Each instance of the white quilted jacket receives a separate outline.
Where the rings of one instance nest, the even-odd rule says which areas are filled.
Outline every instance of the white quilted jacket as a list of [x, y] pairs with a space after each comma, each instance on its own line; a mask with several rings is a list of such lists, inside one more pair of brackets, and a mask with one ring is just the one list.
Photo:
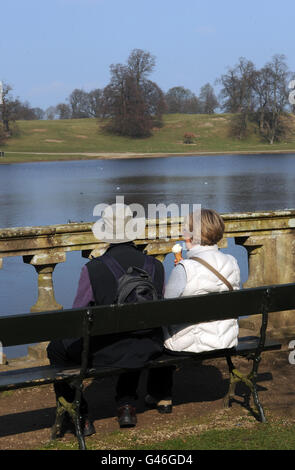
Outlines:
[[[229, 254], [225, 254], [218, 249], [217, 245], [211, 246], [203, 246], [197, 245], [187, 252], [187, 258], [181, 262], [185, 269], [187, 280], [186, 286], [181, 296], [190, 296], [225, 291], [229, 289], [219, 278], [205, 267], [196, 261], [188, 259], [196, 256], [203, 259], [221, 273], [232, 285], [235, 291], [240, 288], [240, 272], [238, 264], [235, 258]], [[201, 352], [217, 349], [231, 348], [237, 345], [238, 331], [238, 321], [233, 319], [218, 321], [211, 321], [206, 323], [173, 325], [163, 328], [166, 348], [174, 351]]]

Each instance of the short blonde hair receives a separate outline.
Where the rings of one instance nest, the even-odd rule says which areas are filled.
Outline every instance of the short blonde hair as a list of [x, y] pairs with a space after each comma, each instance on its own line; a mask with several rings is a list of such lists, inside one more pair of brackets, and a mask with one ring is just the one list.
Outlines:
[[[201, 209], [201, 242], [200, 244], [204, 246], [207, 245], [211, 246], [216, 244], [223, 238], [223, 234], [225, 229], [225, 225], [223, 220], [221, 216], [214, 210], [208, 209]], [[194, 213], [189, 214], [189, 229], [192, 234], [194, 234]]]

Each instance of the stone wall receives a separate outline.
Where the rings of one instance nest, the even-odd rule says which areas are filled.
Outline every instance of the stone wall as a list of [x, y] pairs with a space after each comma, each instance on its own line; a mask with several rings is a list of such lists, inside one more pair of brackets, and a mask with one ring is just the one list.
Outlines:
[[[83, 257], [89, 258], [101, 255], [107, 247], [106, 243], [101, 242], [95, 238], [92, 232], [92, 223], [70, 223], [65, 225], [55, 225], [39, 227], [28, 227], [0, 229], [0, 268], [5, 269], [4, 258], [14, 256], [22, 256], [24, 262], [33, 266], [36, 271], [36, 287], [38, 291], [38, 298], [36, 304], [32, 306], [31, 311], [58, 310], [62, 309], [55, 299], [52, 274], [57, 264], [66, 262], [67, 254], [73, 251], [80, 251]], [[236, 244], [243, 246], [247, 250], [249, 275], [244, 287], [253, 287], [265, 285], [290, 283], [295, 281], [294, 261], [295, 257], [295, 210], [285, 210], [272, 212], [223, 214], [225, 225], [224, 239], [220, 243], [220, 247], [227, 247], [227, 238], [234, 238]], [[148, 221], [145, 238], [137, 239], [136, 243], [144, 247], [147, 253], [156, 257], [162, 261], [169, 254], [174, 243], [181, 238], [177, 235], [182, 219], [173, 219]], [[279, 315], [270, 315], [270, 326], [274, 328], [285, 328], [293, 326], [294, 320], [293, 312], [284, 312]]]

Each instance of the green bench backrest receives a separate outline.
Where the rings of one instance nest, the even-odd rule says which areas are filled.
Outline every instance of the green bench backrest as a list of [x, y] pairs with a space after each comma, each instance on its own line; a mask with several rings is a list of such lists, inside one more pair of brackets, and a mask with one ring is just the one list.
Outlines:
[[215, 293], [191, 297], [186, 297], [134, 304], [104, 306], [27, 314], [5, 316], [0, 318], [0, 341], [4, 347], [8, 346], [41, 342], [61, 338], [74, 338], [82, 336], [84, 320], [88, 310], [93, 314], [92, 335], [99, 335], [153, 328], [166, 325], [188, 322], [195, 323], [214, 320], [220, 320], [262, 313], [262, 311], [273, 312], [295, 309], [295, 283], [291, 284], [259, 287], [231, 292]]

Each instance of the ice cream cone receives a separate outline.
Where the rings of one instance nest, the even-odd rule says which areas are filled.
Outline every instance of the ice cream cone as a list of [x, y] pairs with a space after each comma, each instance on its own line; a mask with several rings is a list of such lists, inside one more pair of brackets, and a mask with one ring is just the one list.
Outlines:
[[177, 244], [173, 246], [172, 251], [174, 253], [175, 259], [175, 264], [179, 263], [183, 258], [182, 257], [182, 246], [179, 244]]
[[175, 257], [175, 261], [178, 263], [179, 262], [184, 258], [182, 258], [182, 254], [181, 252], [179, 253], [174, 253]]

